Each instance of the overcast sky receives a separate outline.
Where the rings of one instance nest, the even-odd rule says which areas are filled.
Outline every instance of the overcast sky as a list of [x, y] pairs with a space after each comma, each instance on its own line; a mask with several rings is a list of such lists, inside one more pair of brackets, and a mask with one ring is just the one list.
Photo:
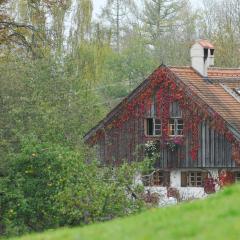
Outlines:
[[[100, 12], [101, 8], [102, 7], [103, 7], [106, 1], [107, 0], [93, 0], [94, 8], [94, 15], [95, 15]], [[197, 7], [201, 5], [201, 1], [203, 0], [190, 0], [190, 1], [193, 5], [193, 6]], [[136, 0], [136, 2], [140, 2], [140, 0]]]

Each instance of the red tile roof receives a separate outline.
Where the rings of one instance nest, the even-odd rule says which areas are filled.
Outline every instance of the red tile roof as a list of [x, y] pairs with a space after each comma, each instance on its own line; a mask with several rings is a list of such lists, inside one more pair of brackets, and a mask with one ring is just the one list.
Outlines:
[[239, 78], [240, 80], [240, 69], [222, 68], [209, 68], [208, 73], [208, 77], [211, 78]]
[[[208, 73], [208, 79], [204, 78], [196, 72], [193, 68], [189, 67], [169, 67], [171, 71], [172, 71], [200, 97], [204, 101], [215, 111], [233, 127], [240, 132], [240, 97], [234, 96], [228, 93], [232, 91], [232, 88], [240, 87], [240, 69], [210, 69]], [[213, 81], [217, 79], [222, 81]]]

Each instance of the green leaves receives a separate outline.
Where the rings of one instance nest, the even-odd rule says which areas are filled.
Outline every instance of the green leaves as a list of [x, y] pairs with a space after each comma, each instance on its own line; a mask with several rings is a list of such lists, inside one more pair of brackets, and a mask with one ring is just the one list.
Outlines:
[[138, 164], [128, 165], [127, 164], [115, 169], [104, 167], [100, 167], [98, 161], [85, 162], [86, 155], [92, 159], [91, 150], [82, 148], [77, 151], [73, 151], [69, 148], [56, 144], [43, 141], [33, 134], [26, 137], [21, 138], [21, 145], [19, 153], [10, 155], [9, 173], [4, 177], [0, 179], [0, 185], [1, 203], [0, 208], [2, 218], [0, 222], [4, 227], [5, 234], [10, 235], [21, 234], [27, 231], [38, 231], [59, 226], [70, 226], [87, 224], [92, 222], [105, 220], [139, 211], [143, 205], [142, 199], [133, 199], [131, 196], [133, 192], [140, 196], [139, 187], [133, 185], [133, 177], [136, 173], [138, 168]]

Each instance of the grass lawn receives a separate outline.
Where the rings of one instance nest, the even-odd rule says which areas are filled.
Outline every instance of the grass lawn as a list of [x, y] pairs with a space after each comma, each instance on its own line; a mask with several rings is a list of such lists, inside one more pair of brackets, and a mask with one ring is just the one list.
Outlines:
[[162, 240], [196, 239], [217, 240], [221, 239], [225, 240], [240, 239], [240, 185], [235, 185], [227, 189], [204, 200], [200, 200], [189, 203], [185, 203], [172, 207], [149, 210], [137, 215], [121, 219], [117, 219], [110, 222], [102, 223], [79, 228], [67, 229], [61, 229], [49, 231], [41, 234], [35, 234], [13, 239], [22, 240], [135, 240]]

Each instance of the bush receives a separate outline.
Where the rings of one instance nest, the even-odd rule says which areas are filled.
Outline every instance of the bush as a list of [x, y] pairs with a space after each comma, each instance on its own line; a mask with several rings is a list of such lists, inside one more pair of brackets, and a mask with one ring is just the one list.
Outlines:
[[10, 165], [8, 167], [9, 171], [5, 177], [0, 178], [0, 186], [1, 202], [0, 209], [1, 213], [0, 226], [5, 235], [19, 235], [26, 232], [39, 231], [60, 226], [67, 226], [79, 225], [112, 218], [132, 213], [140, 210], [143, 205], [142, 199], [138, 198], [142, 189], [133, 185], [133, 177], [138, 167], [138, 164], [128, 165], [124, 165], [114, 169], [105, 167], [100, 168], [96, 160], [86, 164], [86, 153], [85, 149], [81, 149], [77, 152], [62, 146], [39, 141], [36, 137], [27, 137], [22, 140], [20, 153], [11, 155]]

